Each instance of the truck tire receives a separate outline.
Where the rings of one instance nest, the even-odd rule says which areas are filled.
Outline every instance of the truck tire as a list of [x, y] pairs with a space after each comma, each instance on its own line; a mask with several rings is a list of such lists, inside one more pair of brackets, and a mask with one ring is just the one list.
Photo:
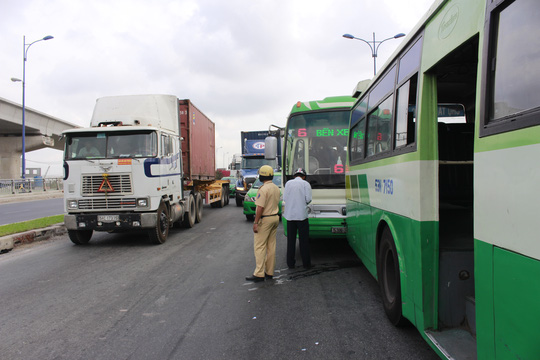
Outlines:
[[224, 189], [223, 187], [222, 189], [221, 198], [218, 205], [219, 208], [223, 208], [226, 204], [226, 199], [225, 201], [226, 196], [225, 196], [223, 191]]
[[196, 211], [195, 209], [196, 215], [195, 222], [199, 224], [202, 220], [203, 212], [203, 201], [202, 196], [198, 191], [195, 195], [195, 203]]
[[164, 202], [161, 202], [157, 210], [157, 217], [156, 226], [148, 231], [149, 238], [151, 243], [158, 244], [163, 244], [167, 239], [169, 231], [170, 224], [170, 220], [169, 213], [168, 209]]
[[183, 227], [187, 228], [191, 228], [194, 226], [196, 219], [196, 207], [195, 200], [193, 194], [189, 194], [189, 199], [188, 212], [185, 213], [184, 216], [182, 223]]
[[83, 245], [88, 244], [92, 236], [93, 232], [93, 230], [68, 230], [68, 235], [70, 239], [74, 244], [79, 245]]
[[249, 221], [253, 221], [254, 219], [254, 215], [252, 214], [247, 214], [245, 215], [247, 220]]
[[378, 281], [383, 302], [383, 306], [386, 314], [391, 323], [397, 327], [402, 326], [407, 324], [407, 320], [402, 314], [402, 300], [400, 280], [400, 275], [399, 262], [396, 248], [393, 237], [389, 228], [385, 227], [382, 234], [377, 259], [377, 265]]
[[229, 203], [230, 199], [229, 193], [229, 189], [228, 186], [223, 186], [222, 188], [222, 192], [225, 199], [225, 205], [226, 207]]

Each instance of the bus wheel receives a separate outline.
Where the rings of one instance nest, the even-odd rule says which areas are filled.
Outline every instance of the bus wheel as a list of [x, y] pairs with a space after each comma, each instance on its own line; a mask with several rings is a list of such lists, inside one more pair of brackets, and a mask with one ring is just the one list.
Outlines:
[[169, 231], [169, 214], [168, 209], [164, 202], [161, 202], [157, 210], [157, 217], [156, 226], [148, 231], [149, 238], [152, 243], [157, 244], [163, 244], [167, 239]]
[[195, 195], [196, 216], [195, 222], [199, 224], [202, 220], [203, 206], [203, 201], [202, 196], [198, 191]]
[[92, 236], [93, 232], [93, 230], [68, 230], [68, 235], [71, 241], [75, 244], [79, 245], [83, 245], [87, 244], [90, 240]]
[[377, 262], [378, 272], [378, 281], [385, 311], [387, 316], [393, 325], [398, 326], [406, 325], [407, 321], [402, 314], [402, 302], [400, 282], [400, 271], [397, 253], [394, 241], [391, 232], [387, 226], [383, 231], [379, 249]]
[[187, 228], [191, 228], [194, 226], [196, 219], [196, 207], [195, 200], [193, 194], [190, 194], [188, 199], [189, 203], [189, 207], [188, 212], [184, 213], [184, 217], [182, 223], [183, 226]]

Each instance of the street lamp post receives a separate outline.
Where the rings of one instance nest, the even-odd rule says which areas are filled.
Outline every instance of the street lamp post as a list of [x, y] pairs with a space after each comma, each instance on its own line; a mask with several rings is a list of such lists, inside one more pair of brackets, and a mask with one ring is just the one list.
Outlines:
[[372, 55], [374, 63], [374, 75], [376, 75], [376, 60], [379, 46], [384, 42], [388, 40], [400, 38], [406, 35], [403, 33], [396, 34], [395, 36], [385, 39], [381, 41], [376, 41], [375, 38], [375, 32], [373, 32], [373, 40], [372, 42], [364, 40], [365, 39], [358, 38], [350, 34], [347, 34], [341, 35], [345, 38], [350, 39], [354, 39], [362, 41], [366, 43], [370, 48], [372, 52]]
[[[25, 36], [23, 36], [23, 68], [22, 91], [22, 178], [25, 179], [26, 164], [25, 163], [25, 82], [26, 84], [25, 77], [25, 65], [27, 60], [27, 56], [30, 46], [37, 42], [47, 40], [53, 39], [53, 36], [48, 35], [42, 38], [26, 45]], [[15, 82], [22, 80], [15, 78], [10, 79]]]

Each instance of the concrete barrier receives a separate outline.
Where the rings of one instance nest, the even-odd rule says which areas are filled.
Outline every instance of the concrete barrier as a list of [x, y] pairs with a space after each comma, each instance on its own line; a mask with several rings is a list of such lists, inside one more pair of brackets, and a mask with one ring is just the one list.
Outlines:
[[8, 235], [0, 238], [0, 253], [5, 253], [20, 245], [46, 240], [54, 236], [61, 235], [65, 234], [67, 231], [63, 223], [55, 225], [45, 228], [32, 230], [16, 234]]

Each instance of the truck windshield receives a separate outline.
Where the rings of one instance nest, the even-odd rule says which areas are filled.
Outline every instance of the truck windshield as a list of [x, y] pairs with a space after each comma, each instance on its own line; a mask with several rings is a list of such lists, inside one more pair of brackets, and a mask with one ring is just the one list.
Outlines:
[[289, 119], [285, 142], [285, 173], [287, 179], [291, 179], [298, 168], [304, 168], [308, 174], [307, 179], [313, 187], [343, 187], [345, 179], [345, 166], [348, 135], [348, 123], [350, 111], [346, 110], [330, 111], [312, 112], [293, 116]]
[[85, 159], [126, 158], [138, 158], [153, 157], [157, 156], [157, 135], [155, 131], [127, 131], [125, 132], [111, 131], [109, 132], [75, 133], [67, 135], [65, 157], [66, 160]]
[[259, 169], [260, 167], [264, 165], [268, 165], [275, 169], [277, 166], [277, 161], [275, 160], [268, 160], [263, 157], [243, 157], [242, 160], [241, 168], [244, 169]]

